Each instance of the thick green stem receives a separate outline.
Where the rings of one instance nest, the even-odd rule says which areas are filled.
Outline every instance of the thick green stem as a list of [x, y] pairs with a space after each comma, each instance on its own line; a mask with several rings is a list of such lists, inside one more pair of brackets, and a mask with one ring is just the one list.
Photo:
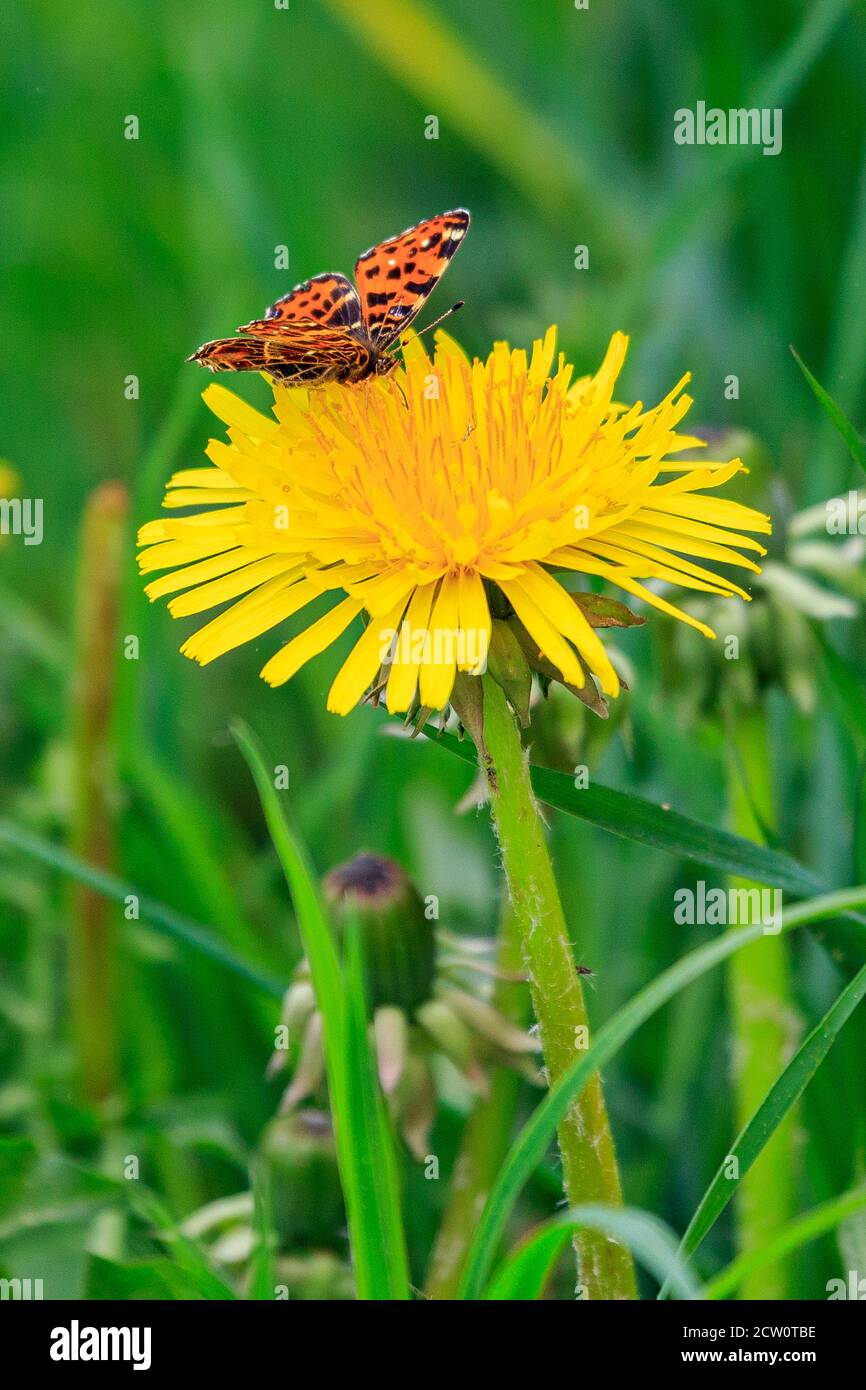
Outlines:
[[[111, 870], [114, 865], [113, 825], [116, 818], [117, 794], [112, 733], [116, 671], [119, 653], [118, 621], [127, 507], [126, 491], [119, 483], [105, 483], [88, 500], [82, 532], [77, 601], [75, 662], [72, 689], [72, 741], [74, 796], [70, 844], [74, 852], [93, 867]], [[79, 886], [72, 889], [70, 919], [70, 981], [72, 1026], [82, 1091], [92, 1101], [103, 1101], [116, 1087], [118, 1055], [116, 1028], [115, 931], [110, 904], [91, 888]]]
[[[489, 676], [483, 677], [483, 762], [489, 786], [492, 810], [549, 1078], [555, 1082], [575, 1060], [576, 1051], [589, 1045], [589, 1030], [584, 998], [552, 866], [530, 782], [528, 761], [503, 691]], [[622, 1202], [619, 1174], [600, 1081], [596, 1074], [570, 1108], [558, 1131], [566, 1197], [570, 1204], [595, 1201], [618, 1205]], [[581, 1292], [587, 1299], [630, 1299], [636, 1297], [634, 1266], [629, 1249], [600, 1233], [581, 1230], [576, 1236]]]
[[[451, 1300], [456, 1298], [465, 1260], [479, 1217], [508, 1148], [521, 1082], [517, 1073], [505, 1067], [497, 1067], [493, 1073], [488, 1096], [477, 1104], [466, 1125], [456, 1161], [447, 1203], [430, 1260], [425, 1292], [430, 1299]], [[496, 981], [492, 1001], [498, 1012], [516, 1023], [523, 1024], [527, 1021], [528, 1005], [526, 986], [510, 977], [522, 967], [522, 957], [515, 915], [507, 898], [503, 909], [496, 963], [504, 976]]]
[[[791, 1001], [786, 939], [781, 935], [768, 934], [763, 940], [735, 955], [728, 966], [728, 983], [733, 1035], [733, 1076], [737, 1131], [750, 1119], [785, 1066], [796, 1042], [797, 1020]], [[740, 1184], [735, 1205], [738, 1251], [745, 1255], [760, 1247], [792, 1218], [796, 1209], [796, 1174], [795, 1117], [793, 1112], [786, 1117]], [[730, 798], [733, 829], [749, 839], [762, 839], [762, 824], [773, 824], [773, 798], [765, 713], [760, 707], [739, 714], [730, 727], [737, 753], [730, 769]], [[737, 1295], [744, 1299], [781, 1300], [788, 1297], [788, 1270], [781, 1260], [745, 1278]], [[759, 885], [732, 878], [731, 887], [753, 889]]]

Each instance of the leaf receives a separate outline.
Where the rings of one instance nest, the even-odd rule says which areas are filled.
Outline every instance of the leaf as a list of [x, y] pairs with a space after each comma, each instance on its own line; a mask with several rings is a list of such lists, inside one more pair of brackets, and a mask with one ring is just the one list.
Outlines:
[[[498, 1176], [479, 1221], [467, 1261], [461, 1287], [461, 1298], [473, 1299], [480, 1297], [500, 1237], [519, 1193], [544, 1156], [562, 1117], [595, 1071], [600, 1069], [615, 1055], [645, 1021], [686, 986], [738, 950], [760, 939], [764, 930], [758, 925], [730, 931], [683, 957], [630, 1000], [598, 1032], [589, 1048], [560, 1078], [534, 1112], [516, 1140]], [[834, 915], [841, 910], [866, 904], [866, 887], [842, 890], [787, 909], [782, 928], [786, 931]]]
[[[3, 1215], [0, 1219], [0, 1243], [43, 1226], [65, 1225], [90, 1220], [98, 1211], [120, 1202], [125, 1194], [123, 1184], [59, 1154], [36, 1154], [29, 1141], [12, 1139], [5, 1142], [0, 1151], [0, 1175], [9, 1181], [8, 1194], [4, 1189]], [[7, 1196], [13, 1198], [7, 1207]]]
[[148, 1190], [134, 1186], [131, 1196], [131, 1205], [138, 1215], [152, 1227], [156, 1236], [170, 1250], [175, 1263], [201, 1298], [210, 1301], [234, 1301], [238, 1298], [234, 1290], [215, 1270], [208, 1257], [195, 1240], [184, 1234], [160, 1198]]
[[[572, 592], [572, 597], [581, 609], [591, 626], [595, 628], [628, 628], [645, 625], [646, 617], [636, 614], [623, 603], [608, 596], [586, 592]], [[569, 591], [568, 576], [560, 580], [565, 589]]]
[[191, 920], [111, 874], [91, 866], [73, 854], [9, 821], [0, 821], [0, 841], [122, 904], [132, 897], [137, 899], [140, 919], [156, 930], [177, 940], [273, 996], [281, 998], [285, 990], [284, 984], [244, 961], [205, 927]]
[[[637, 796], [593, 783], [578, 790], [569, 774], [534, 765], [530, 768], [533, 789], [540, 800], [555, 808], [587, 821], [623, 838], [639, 842], [701, 865], [713, 866], [723, 872], [779, 888], [796, 896], [807, 896], [822, 892], [824, 887], [811, 873], [786, 854], [758, 845], [744, 838], [647, 801]], [[469, 762], [475, 763], [475, 749], [446, 731], [434, 740]]]
[[835, 401], [814, 376], [791, 344], [790, 350], [819, 403], [841, 436], [851, 457], [862, 469], [866, 472], [866, 444]]
[[[238, 723], [231, 730], [254, 778], [271, 837], [293, 899], [319, 1011], [323, 1020], [325, 1060], [341, 1182], [345, 1199], [358, 1295], [359, 1299], [402, 1300], [409, 1297], [408, 1272], [392, 1158], [379, 1124], [364, 1069], [371, 1065], [366, 1034], [366, 1013], [357, 962], [350, 956], [344, 978], [330, 927], [306, 852], [289, 823], [258, 741], [245, 725]], [[364, 1026], [359, 1033], [359, 1009], [363, 1012]]]
[[634, 1255], [660, 1283], [668, 1280], [686, 1300], [699, 1297], [697, 1284], [677, 1253], [676, 1242], [667, 1226], [649, 1213], [635, 1208], [618, 1208], [596, 1204], [578, 1206], [546, 1223], [507, 1257], [492, 1280], [484, 1296], [488, 1300], [515, 1301], [535, 1300], [540, 1298], [556, 1260], [577, 1227], [586, 1227], [606, 1233], [629, 1247]]
[[[811, 1030], [750, 1119], [725, 1157], [691, 1219], [680, 1246], [680, 1254], [689, 1256], [695, 1252], [733, 1196], [740, 1181], [755, 1161], [787, 1113], [801, 1096], [826, 1056], [843, 1026], [866, 994], [866, 965], [847, 985], [815, 1027]], [[731, 1157], [738, 1159], [740, 1176], [734, 1181], [727, 1175]]]
[[161, 1258], [133, 1263], [120, 1263], [91, 1254], [88, 1260], [84, 1298], [88, 1300], [126, 1301], [143, 1300], [193, 1301], [201, 1298], [196, 1283], [177, 1265], [165, 1258]]
[[825, 1203], [787, 1224], [762, 1246], [739, 1257], [704, 1287], [702, 1297], [708, 1300], [725, 1298], [752, 1274], [833, 1229], [847, 1218], [866, 1208], [866, 1187], [861, 1186]]

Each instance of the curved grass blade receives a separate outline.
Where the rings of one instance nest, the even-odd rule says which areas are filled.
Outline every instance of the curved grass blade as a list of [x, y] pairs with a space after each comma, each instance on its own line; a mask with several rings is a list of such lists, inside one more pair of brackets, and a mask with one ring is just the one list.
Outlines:
[[281, 998], [286, 988], [284, 983], [244, 961], [207, 929], [185, 917], [115, 876], [90, 866], [76, 856], [46, 840], [8, 821], [0, 821], [0, 842], [45, 864], [122, 904], [132, 897], [137, 898], [140, 919], [156, 930], [179, 941], [272, 996]]
[[740, 1256], [704, 1287], [702, 1298], [709, 1300], [724, 1299], [754, 1272], [778, 1260], [811, 1241], [832, 1230], [848, 1217], [866, 1208], [866, 1187], [861, 1186], [823, 1204], [789, 1223], [761, 1248]]
[[866, 471], [866, 444], [835, 401], [815, 377], [791, 344], [790, 351], [823, 410], [842, 438], [853, 461]]
[[550, 1221], [534, 1232], [501, 1264], [484, 1295], [486, 1300], [509, 1301], [526, 1301], [540, 1298], [557, 1258], [569, 1242], [574, 1229], [581, 1226], [604, 1232], [630, 1248], [634, 1256], [661, 1283], [667, 1280], [685, 1300], [699, 1297], [698, 1286], [678, 1255], [676, 1241], [667, 1226], [651, 1214], [636, 1208], [614, 1208], [597, 1203], [578, 1206]]
[[[825, 891], [825, 887], [806, 869], [786, 854], [760, 846], [744, 838], [692, 819], [675, 811], [667, 810], [638, 796], [595, 784], [579, 789], [568, 774], [532, 765], [531, 776], [535, 794], [546, 804], [587, 821], [623, 838], [636, 841], [699, 864], [714, 867], [725, 873], [776, 887], [795, 896], [810, 896]], [[473, 744], [462, 742], [448, 732], [435, 739], [465, 760], [474, 764], [476, 756]]]
[[143, 1189], [132, 1193], [131, 1204], [140, 1217], [151, 1225], [159, 1239], [171, 1252], [173, 1260], [188, 1277], [203, 1299], [209, 1300], [236, 1301], [237, 1295], [230, 1285], [213, 1268], [209, 1258], [195, 1241], [184, 1234], [161, 1199], [149, 1190]]
[[[347, 1211], [358, 1297], [364, 1300], [403, 1300], [409, 1297], [407, 1265], [390, 1136], [369, 1092], [374, 1083], [368, 1074], [370, 1061], [362, 983], [357, 960], [351, 955], [344, 973], [307, 853], [292, 829], [276, 791], [261, 746], [245, 724], [234, 723], [231, 731], [250, 769], [259, 794], [265, 818], [293, 900], [318, 1007], [322, 1015], [327, 1077], [340, 1173]], [[364, 1025], [359, 1031], [358, 1008], [363, 1012]]]
[[[763, 1149], [769, 1139], [816, 1073], [845, 1023], [866, 994], [866, 967], [865, 965], [843, 990], [831, 1007], [810, 1032], [738, 1137], [700, 1202], [681, 1242], [680, 1255], [690, 1256], [699, 1246], [731, 1199], [739, 1182]], [[732, 1156], [739, 1161], [739, 1179], [733, 1182], [725, 1171]]]
[[[479, 1298], [507, 1219], [522, 1188], [543, 1158], [562, 1115], [596, 1069], [605, 1065], [647, 1019], [687, 985], [741, 948], [759, 939], [764, 932], [760, 924], [731, 931], [685, 956], [634, 997], [601, 1028], [588, 1049], [560, 1079], [541, 1102], [514, 1143], [483, 1212], [468, 1257], [460, 1294], [465, 1299]], [[866, 886], [825, 895], [787, 910], [781, 930], [787, 931], [866, 904]]]
[[849, 728], [849, 733], [856, 743], [861, 744], [866, 734], [866, 694], [861, 680], [844, 656], [828, 641], [820, 624], [816, 622], [811, 624], [814, 637], [821, 651], [832, 692]]

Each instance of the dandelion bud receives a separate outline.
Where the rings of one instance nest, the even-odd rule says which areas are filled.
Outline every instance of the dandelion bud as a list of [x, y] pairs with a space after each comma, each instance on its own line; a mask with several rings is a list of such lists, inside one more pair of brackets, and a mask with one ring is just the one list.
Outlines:
[[373, 1013], [383, 1005], [394, 1005], [410, 1014], [432, 994], [435, 964], [434, 924], [426, 918], [422, 899], [404, 870], [390, 859], [364, 852], [331, 871], [324, 881], [325, 894], [339, 920], [341, 911], [351, 910], [357, 915], [362, 931], [370, 1007]]
[[327, 1113], [317, 1109], [302, 1109], [291, 1115], [276, 1118], [266, 1126], [261, 1141], [261, 1154], [269, 1176], [274, 1223], [282, 1246], [292, 1248], [330, 1243], [345, 1222], [332, 1127]]
[[528, 727], [532, 678], [530, 667], [512, 626], [506, 621], [493, 619], [488, 655], [488, 672], [504, 691], [523, 727]]

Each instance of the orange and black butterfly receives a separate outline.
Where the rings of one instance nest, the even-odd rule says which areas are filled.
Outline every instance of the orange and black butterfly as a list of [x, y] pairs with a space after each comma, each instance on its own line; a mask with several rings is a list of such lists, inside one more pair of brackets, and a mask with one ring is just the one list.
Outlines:
[[314, 387], [329, 382], [356, 383], [370, 376], [390, 374], [398, 360], [389, 350], [422, 308], [466, 234], [471, 217], [465, 209], [456, 209], [426, 220], [363, 253], [354, 265], [357, 288], [341, 274], [323, 273], [297, 286], [268, 309], [264, 318], [239, 327], [237, 336], [204, 344], [190, 358], [212, 371], [265, 371], [284, 383]]

